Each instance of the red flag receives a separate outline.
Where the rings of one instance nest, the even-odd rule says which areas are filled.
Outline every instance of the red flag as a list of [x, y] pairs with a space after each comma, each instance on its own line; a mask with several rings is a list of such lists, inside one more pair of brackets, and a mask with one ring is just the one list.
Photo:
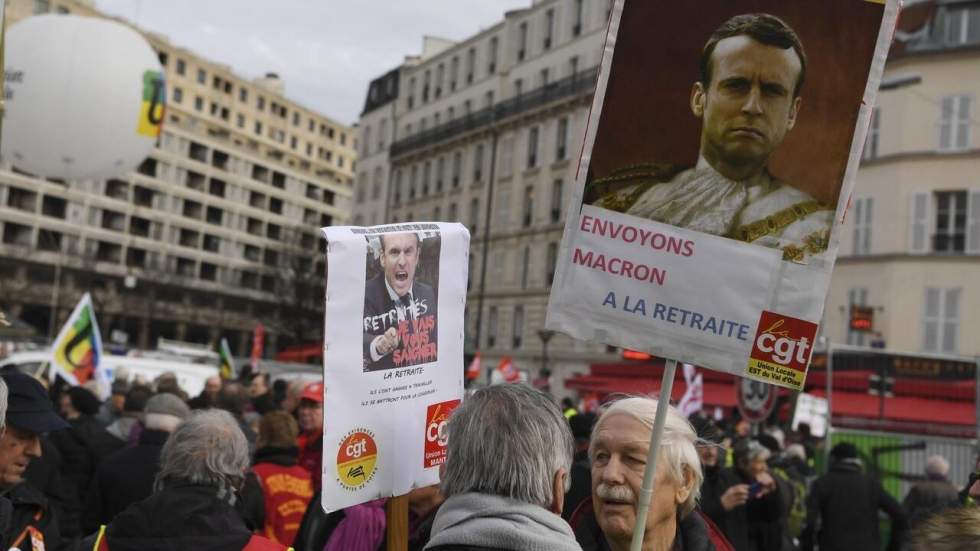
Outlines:
[[505, 355], [501, 360], [496, 369], [500, 372], [505, 382], [512, 383], [520, 382], [520, 374], [514, 367], [511, 357]]
[[466, 371], [466, 379], [471, 380], [478, 379], [481, 373], [481, 357], [480, 353], [476, 353], [476, 354], [470, 365], [468, 367]]
[[263, 353], [264, 331], [264, 326], [260, 323], [256, 325], [256, 326], [253, 332], [253, 343], [251, 355], [251, 364], [253, 372], [255, 372], [258, 364], [258, 360], [262, 358]]

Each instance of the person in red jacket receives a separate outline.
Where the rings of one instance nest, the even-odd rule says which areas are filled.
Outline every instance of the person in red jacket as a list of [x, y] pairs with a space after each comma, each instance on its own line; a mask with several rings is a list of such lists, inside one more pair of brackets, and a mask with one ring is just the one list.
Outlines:
[[320, 487], [322, 466], [323, 404], [324, 387], [322, 383], [311, 383], [305, 387], [300, 397], [300, 403], [298, 409], [298, 417], [300, 434], [297, 440], [297, 445], [299, 449], [298, 464], [309, 471], [312, 477], [315, 490], [319, 491]]
[[288, 545], [292, 544], [301, 521], [313, 495], [312, 474], [297, 463], [298, 450], [295, 445], [298, 434], [297, 422], [288, 413], [281, 411], [266, 413], [259, 422], [258, 448], [252, 469], [262, 493], [264, 514], [262, 534], [273, 541]]

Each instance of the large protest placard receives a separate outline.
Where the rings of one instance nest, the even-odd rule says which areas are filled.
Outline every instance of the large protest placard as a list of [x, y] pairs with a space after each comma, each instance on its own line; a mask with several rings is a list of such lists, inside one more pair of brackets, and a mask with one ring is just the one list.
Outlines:
[[614, 6], [549, 308], [547, 326], [578, 338], [595, 340], [797, 389], [802, 387], [815, 340], [849, 198], [898, 11], [898, 1], [836, 0], [654, 1], [618, 0]]
[[369, 227], [327, 227], [322, 230], [327, 242], [327, 285], [324, 350], [324, 419], [322, 505], [328, 512], [378, 498], [405, 494], [413, 488], [439, 482], [438, 466], [446, 460], [445, 422], [463, 395], [464, 312], [468, 264], [469, 234], [464, 225], [444, 223], [419, 223]]

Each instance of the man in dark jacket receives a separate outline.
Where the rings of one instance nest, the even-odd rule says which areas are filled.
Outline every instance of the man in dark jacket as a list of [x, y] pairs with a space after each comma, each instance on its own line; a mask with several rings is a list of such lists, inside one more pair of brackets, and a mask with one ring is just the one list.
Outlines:
[[591, 494], [591, 468], [588, 453], [592, 429], [597, 417], [592, 413], [583, 413], [572, 416], [568, 421], [574, 438], [576, 447], [570, 474], [570, 489], [566, 494], [562, 517], [569, 521], [577, 506]]
[[0, 549], [18, 548], [24, 551], [39, 551], [43, 549], [55, 549], [60, 545], [61, 533], [55, 513], [42, 493], [22, 478], [31, 461], [41, 456], [42, 451], [39, 435], [67, 427], [66, 423], [57, 416], [44, 388], [34, 378], [18, 373], [4, 373], [3, 378], [8, 388], [8, 406], [5, 431], [0, 438], [0, 495], [11, 501], [13, 507], [9, 530], [1, 536]]
[[785, 519], [783, 497], [788, 490], [769, 473], [767, 462], [771, 454], [769, 450], [754, 440], [743, 439], [735, 443], [733, 451], [734, 466], [718, 470], [702, 502], [702, 509], [720, 528], [737, 551], [764, 551], [781, 549]]
[[949, 508], [958, 506], [960, 501], [957, 490], [948, 480], [949, 462], [943, 457], [939, 455], [934, 455], [927, 458], [925, 470], [925, 480], [915, 483], [909, 491], [902, 504], [908, 518], [910, 530], [914, 530], [919, 524], [935, 514]]
[[123, 551], [163, 551], [182, 550], [239, 551], [255, 549], [284, 550], [288, 548], [252, 534], [233, 505], [249, 463], [248, 444], [237, 423], [228, 412], [214, 409], [196, 412], [179, 425], [164, 445], [160, 459], [160, 469], [155, 482], [156, 491], [151, 497], [130, 506], [116, 517], [111, 524], [82, 541], [80, 549]]
[[108, 456], [98, 467], [86, 497], [85, 507], [83, 511], [83, 528], [86, 534], [98, 530], [100, 525], [107, 524], [130, 504], [141, 501], [153, 494], [153, 481], [159, 469], [160, 453], [168, 437], [182, 420], [189, 416], [191, 410], [179, 398], [171, 394], [159, 394], [149, 399], [143, 413], [144, 430], [141, 432], [137, 446], [119, 450]]
[[884, 510], [891, 518], [891, 538], [887, 549], [893, 551], [900, 548], [907, 525], [906, 517], [897, 501], [886, 492], [877, 478], [864, 473], [854, 445], [846, 442], [835, 445], [831, 452], [831, 466], [828, 473], [818, 478], [812, 485], [807, 501], [807, 518], [801, 538], [802, 551], [812, 551], [816, 542], [819, 546], [820, 551], [832, 551], [873, 550], [880, 549], [878, 510]]

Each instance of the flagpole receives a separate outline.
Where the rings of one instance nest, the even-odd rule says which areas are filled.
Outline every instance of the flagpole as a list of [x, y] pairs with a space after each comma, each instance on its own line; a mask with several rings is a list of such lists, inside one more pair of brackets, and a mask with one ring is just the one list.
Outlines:
[[646, 527], [646, 521], [650, 508], [650, 503], [653, 492], [657, 460], [659, 455], [659, 450], [670, 400], [677, 364], [676, 360], [667, 358], [662, 378], [660, 396], [658, 402], [642, 486], [638, 497], [637, 512], [630, 551], [641, 551]]

